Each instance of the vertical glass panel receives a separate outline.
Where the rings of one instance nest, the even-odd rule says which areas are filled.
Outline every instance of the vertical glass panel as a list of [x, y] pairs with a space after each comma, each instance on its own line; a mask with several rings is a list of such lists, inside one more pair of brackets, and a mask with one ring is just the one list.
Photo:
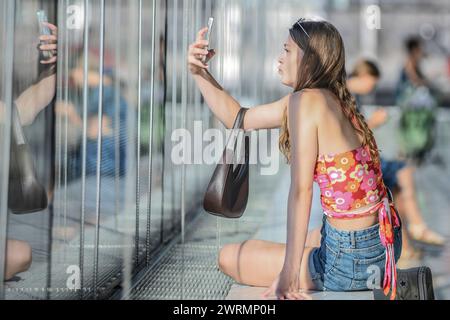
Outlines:
[[0, 193], [0, 299], [5, 299], [5, 288], [4, 279], [8, 280], [9, 276], [5, 274], [6, 264], [8, 262], [6, 250], [9, 244], [7, 234], [8, 208], [9, 163], [10, 136], [12, 101], [13, 57], [14, 51], [14, 1], [3, 1], [0, 5], [0, 41], [4, 44], [0, 49], [0, 155]]

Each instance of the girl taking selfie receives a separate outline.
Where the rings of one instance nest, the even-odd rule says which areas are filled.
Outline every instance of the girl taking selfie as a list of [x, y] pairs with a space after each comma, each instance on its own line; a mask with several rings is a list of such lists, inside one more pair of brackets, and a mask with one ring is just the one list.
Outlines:
[[[293, 89], [292, 93], [274, 102], [252, 107], [245, 113], [244, 130], [281, 128], [279, 146], [290, 166], [291, 178], [287, 208], [287, 244], [258, 240], [252, 240], [225, 245], [220, 251], [218, 262], [220, 270], [242, 284], [267, 288], [262, 297], [274, 296], [279, 299], [303, 299], [308, 297], [304, 290], [354, 291], [373, 289], [370, 279], [375, 267], [381, 272], [378, 284], [391, 298], [395, 298], [396, 276], [396, 264], [401, 252], [401, 223], [383, 180], [378, 149], [372, 132], [356, 107], [355, 99], [346, 87], [345, 54], [343, 41], [337, 29], [330, 22], [300, 19], [290, 29], [278, 60], [280, 81]], [[199, 31], [196, 41], [189, 46], [187, 62], [191, 73], [206, 103], [213, 113], [227, 128], [231, 128], [241, 105], [221, 87], [209, 72], [207, 64], [215, 54], [214, 50], [204, 49], [209, 44], [204, 38], [207, 28]], [[318, 183], [321, 191], [321, 202], [324, 214], [322, 229], [308, 232], [312, 198], [313, 182]]]

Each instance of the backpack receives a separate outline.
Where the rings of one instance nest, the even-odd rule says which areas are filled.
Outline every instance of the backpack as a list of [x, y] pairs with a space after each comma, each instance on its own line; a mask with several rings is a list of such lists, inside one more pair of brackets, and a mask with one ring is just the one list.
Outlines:
[[408, 86], [403, 92], [399, 104], [402, 111], [400, 122], [400, 135], [402, 150], [406, 157], [418, 159], [420, 162], [424, 157], [432, 148], [435, 141], [436, 107], [437, 103], [435, 99], [428, 88], [424, 87], [417, 87]]
[[418, 157], [422, 156], [430, 150], [433, 146], [435, 141], [434, 134], [434, 128], [436, 121], [433, 110], [422, 108], [420, 109], [407, 109], [403, 111], [400, 120], [400, 132], [403, 150], [406, 155], [410, 157]]

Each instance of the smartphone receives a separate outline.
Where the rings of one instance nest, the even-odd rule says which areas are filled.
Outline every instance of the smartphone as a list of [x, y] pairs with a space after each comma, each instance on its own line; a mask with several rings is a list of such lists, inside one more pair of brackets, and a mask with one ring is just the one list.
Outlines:
[[[206, 35], [206, 40], [210, 43], [212, 27], [213, 27], [214, 19], [215, 18], [211, 17], [208, 20], [208, 25], [207, 23], [208, 29], [208, 31]], [[202, 61], [204, 64], [206, 60], [206, 56], [204, 56], [202, 60]], [[208, 47], [207, 45], [206, 50], [209, 50], [209, 46]]]
[[[48, 22], [48, 19], [46, 14], [44, 10], [40, 10], [35, 14], [37, 15], [38, 23], [39, 23], [40, 35], [51, 35], [51, 32], [49, 28], [45, 23]], [[48, 51], [43, 51], [45, 52], [41, 52], [41, 53], [45, 60], [51, 59], [53, 55], [52, 53]]]

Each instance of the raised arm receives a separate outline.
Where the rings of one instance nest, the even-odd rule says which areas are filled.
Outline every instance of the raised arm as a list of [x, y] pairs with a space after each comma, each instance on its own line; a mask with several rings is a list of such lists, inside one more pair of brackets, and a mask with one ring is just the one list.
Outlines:
[[52, 32], [52, 35], [40, 35], [40, 41], [48, 41], [48, 44], [41, 44], [38, 49], [43, 52], [46, 51], [52, 52], [53, 56], [47, 60], [41, 60], [40, 64], [47, 66], [45, 70], [41, 74], [37, 83], [33, 84], [20, 94], [15, 101], [21, 121], [21, 125], [30, 125], [41, 111], [50, 104], [55, 95], [56, 89], [56, 73], [57, 51], [57, 27], [51, 23], [46, 23]]
[[286, 252], [284, 264], [279, 277], [279, 281], [276, 292], [277, 297], [285, 298], [300, 288], [299, 276], [309, 223], [313, 191], [313, 178], [318, 152], [318, 108], [313, 95], [307, 92], [295, 92], [291, 97], [289, 104], [288, 114], [289, 120], [288, 124], [291, 141], [291, 181], [288, 199], [288, 208]]
[[[202, 63], [201, 58], [207, 54], [206, 64], [215, 54], [215, 50], [208, 50], [204, 49], [208, 42], [203, 38], [207, 28], [199, 30], [196, 41], [189, 46], [188, 59], [189, 69], [195, 80], [196, 84], [205, 100], [206, 103], [213, 113], [226, 128], [231, 128], [238, 112], [241, 107], [238, 101], [222, 88], [207, 69], [206, 65]], [[269, 128], [277, 128], [281, 126], [283, 112], [287, 106], [289, 95], [286, 96], [274, 102], [253, 107], [247, 111], [244, 121], [244, 130], [251, 130]]]
[[42, 111], [50, 103], [54, 96], [56, 91], [56, 74], [53, 74], [43, 79], [36, 84], [32, 85], [23, 92], [20, 95], [15, 101], [17, 106], [22, 125], [30, 125], [34, 120], [41, 110]]

